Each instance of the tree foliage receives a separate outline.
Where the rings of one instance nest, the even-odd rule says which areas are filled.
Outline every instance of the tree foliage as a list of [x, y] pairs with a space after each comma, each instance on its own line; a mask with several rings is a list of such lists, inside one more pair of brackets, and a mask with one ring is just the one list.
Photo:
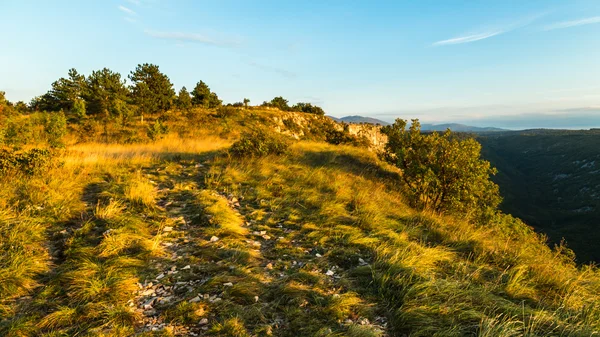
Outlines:
[[192, 105], [192, 101], [190, 95], [185, 86], [183, 86], [179, 92], [176, 103], [178, 109], [185, 111], [189, 111], [191, 109]]
[[127, 114], [127, 105], [126, 105], [128, 90], [120, 74], [112, 71], [109, 69], [105, 68], [98, 71], [93, 71], [91, 75], [87, 78], [87, 89], [84, 95], [87, 105], [87, 114], [102, 115], [107, 118], [111, 116], [118, 116]]
[[500, 201], [498, 187], [488, 178], [497, 171], [487, 161], [480, 159], [481, 145], [475, 140], [471, 138], [461, 140], [456, 137], [448, 130], [442, 134], [435, 133], [426, 134], [422, 133], [419, 121], [415, 119], [407, 130], [406, 120], [397, 119], [394, 124], [382, 128], [382, 132], [388, 136], [388, 142], [382, 155], [384, 160], [402, 169], [402, 178], [408, 189], [410, 199], [414, 206], [441, 212], [447, 211], [468, 213], [481, 211], [490, 207], [496, 207]]
[[168, 110], [171, 106], [175, 93], [173, 86], [169, 78], [159, 70], [159, 66], [152, 64], [145, 63], [137, 66], [135, 70], [130, 73], [129, 78], [133, 84], [130, 87], [132, 97], [134, 102], [140, 110], [141, 114], [146, 113], [161, 113]]
[[273, 107], [283, 111], [289, 111], [290, 109], [289, 104], [288, 106], [289, 101], [286, 99], [280, 96], [274, 98], [269, 102], [263, 102], [262, 106], [271, 107]]
[[303, 103], [299, 102], [292, 107], [291, 110], [301, 112], [314, 114], [323, 116], [325, 114], [324, 110], [320, 107], [313, 105], [310, 103]]
[[85, 76], [78, 73], [76, 69], [73, 68], [68, 71], [68, 78], [62, 78], [52, 83], [52, 88], [49, 92], [50, 97], [49, 98], [53, 105], [49, 110], [54, 111], [64, 110], [65, 111], [70, 111], [73, 107], [76, 101], [81, 98], [85, 89]]
[[199, 81], [192, 92], [192, 104], [195, 106], [199, 106], [207, 108], [215, 108], [221, 106], [222, 102], [218, 97], [216, 93], [212, 92], [211, 91], [207, 84], [202, 81]]

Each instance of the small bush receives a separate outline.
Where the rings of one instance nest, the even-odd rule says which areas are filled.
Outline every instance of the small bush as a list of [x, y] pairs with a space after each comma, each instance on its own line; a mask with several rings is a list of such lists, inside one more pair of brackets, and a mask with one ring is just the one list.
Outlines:
[[258, 129], [244, 135], [232, 145], [230, 151], [234, 156], [241, 157], [247, 156], [256, 157], [264, 156], [273, 154], [276, 155], [280, 155], [286, 152], [289, 146], [289, 143], [286, 138], [274, 132], [270, 132], [260, 129]]
[[217, 107], [216, 116], [220, 118], [225, 118], [234, 116], [239, 113], [239, 108], [235, 106], [222, 106], [218, 108]]
[[331, 144], [337, 145], [344, 144], [356, 146], [369, 146], [370, 144], [369, 140], [363, 137], [352, 135], [346, 131], [343, 131], [332, 129], [326, 131], [326, 141]]
[[47, 137], [48, 143], [51, 147], [56, 148], [60, 148], [64, 147], [63, 137], [67, 134], [67, 121], [64, 114], [61, 110], [60, 112], [50, 114], [45, 121], [44, 128]]
[[35, 148], [25, 152], [17, 152], [5, 149], [0, 150], [0, 176], [11, 172], [18, 171], [30, 175], [36, 174], [49, 166], [51, 162], [51, 154], [49, 150], [45, 149], [39, 149]]
[[164, 135], [168, 133], [168, 126], [164, 124], [160, 120], [156, 120], [155, 123], [150, 126], [148, 126], [147, 133], [148, 137], [153, 141], [161, 139]]

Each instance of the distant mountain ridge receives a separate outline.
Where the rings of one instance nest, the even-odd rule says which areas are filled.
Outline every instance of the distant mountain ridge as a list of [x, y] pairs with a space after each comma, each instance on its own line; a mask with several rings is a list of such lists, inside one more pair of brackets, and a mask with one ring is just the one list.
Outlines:
[[373, 124], [386, 125], [390, 125], [390, 123], [374, 118], [370, 117], [366, 117], [356, 115], [352, 116], [346, 116], [341, 118], [337, 118], [332, 116], [326, 116], [336, 121], [337, 122], [341, 122], [357, 124], [364, 123]]
[[[509, 131], [509, 130], [499, 128], [491, 127], [478, 127], [455, 123], [447, 123], [443, 124], [422, 124], [422, 131], [444, 131], [449, 128], [453, 131], [458, 132], [486, 132]], [[388, 125], [392, 124], [375, 118], [355, 115], [351, 116], [346, 116], [341, 118], [337, 118], [332, 116], [326, 116], [338, 122], [352, 123], [357, 124], [363, 123], [384, 125]]]
[[447, 123], [443, 124], [422, 124], [422, 131], [444, 131], [447, 129], [457, 132], [492, 132], [505, 131], [509, 131], [509, 130], [493, 127], [478, 127], [461, 124], [455, 123]]

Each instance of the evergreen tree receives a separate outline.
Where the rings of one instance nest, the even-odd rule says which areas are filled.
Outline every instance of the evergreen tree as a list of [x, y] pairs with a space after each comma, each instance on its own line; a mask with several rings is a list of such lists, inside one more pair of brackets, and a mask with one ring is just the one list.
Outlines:
[[91, 75], [87, 78], [86, 90], [84, 96], [87, 106], [87, 113], [95, 115], [103, 115], [107, 120], [110, 116], [119, 115], [127, 114], [126, 99], [127, 101], [128, 90], [120, 74], [112, 71], [109, 69], [105, 68], [98, 71], [93, 71]]
[[192, 105], [192, 100], [189, 93], [184, 85], [179, 92], [177, 99], [177, 107], [181, 110], [185, 111], [189, 111], [191, 109]]
[[133, 83], [130, 87], [133, 100], [140, 110], [142, 117], [144, 113], [161, 113], [167, 111], [170, 107], [175, 94], [172, 84], [167, 76], [160, 71], [157, 65], [145, 63], [137, 66], [135, 70], [130, 73], [129, 78]]
[[192, 92], [192, 104], [195, 106], [199, 106], [207, 108], [215, 108], [221, 105], [222, 101], [218, 98], [217, 94], [211, 91], [207, 84], [206, 85], [203, 81], [199, 81]]
[[52, 83], [52, 87], [50, 91], [43, 96], [43, 110], [52, 111], [58, 111], [62, 110], [67, 111], [71, 111], [76, 101], [82, 97], [84, 93], [86, 83], [85, 80], [85, 76], [78, 73], [76, 69], [73, 68], [68, 71], [68, 78], [61, 78]]

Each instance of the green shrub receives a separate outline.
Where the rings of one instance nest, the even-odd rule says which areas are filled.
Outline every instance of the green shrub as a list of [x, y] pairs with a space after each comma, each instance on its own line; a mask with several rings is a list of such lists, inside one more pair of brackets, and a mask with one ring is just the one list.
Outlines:
[[281, 135], [274, 132], [270, 132], [262, 129], [256, 129], [249, 133], [245, 134], [231, 146], [230, 152], [235, 156], [240, 157], [248, 156], [255, 157], [265, 156], [271, 154], [280, 155], [286, 152], [289, 146], [288, 140]]
[[35, 148], [25, 152], [18, 152], [5, 149], [0, 150], [0, 174], [3, 175], [11, 172], [18, 171], [30, 175], [35, 174], [50, 166], [51, 160], [51, 152], [46, 149], [41, 149]]
[[29, 119], [9, 119], [3, 132], [3, 143], [10, 146], [21, 146], [26, 144], [30, 142], [34, 139], [34, 127]]
[[59, 148], [64, 147], [63, 137], [67, 134], [67, 121], [64, 113], [61, 111], [56, 113], [50, 113], [46, 120], [45, 119], [44, 129], [49, 145], [54, 148]]
[[370, 146], [369, 140], [363, 137], [352, 135], [348, 132], [346, 130], [342, 131], [334, 129], [328, 129], [326, 133], [325, 139], [328, 143], [336, 145], [344, 144], [356, 146]]
[[156, 120], [155, 123], [150, 126], [148, 126], [147, 133], [148, 137], [153, 141], [161, 139], [164, 135], [168, 133], [168, 126], [164, 124], [163, 124], [161, 120]]
[[230, 117], [234, 116], [239, 113], [239, 108], [238, 108], [234, 106], [221, 106], [217, 108], [216, 115], [217, 117], [222, 118]]

